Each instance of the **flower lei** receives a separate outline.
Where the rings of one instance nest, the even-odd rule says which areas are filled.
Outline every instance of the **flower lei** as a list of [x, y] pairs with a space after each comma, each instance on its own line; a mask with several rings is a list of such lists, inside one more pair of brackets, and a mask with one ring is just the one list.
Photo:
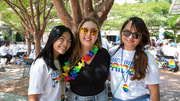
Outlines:
[[94, 47], [94, 48], [91, 52], [91, 50], [89, 50], [89, 54], [87, 54], [84, 56], [83, 57], [81, 60], [81, 62], [78, 62], [78, 66], [74, 66], [73, 71], [71, 71], [68, 75], [68, 73], [70, 69], [69, 65], [68, 67], [68, 62], [63, 63], [66, 65], [63, 67], [63, 69], [65, 73], [62, 73], [63, 76], [65, 76], [65, 80], [63, 81], [73, 80], [79, 75], [76, 73], [80, 72], [81, 68], [85, 66], [85, 63], [83, 63], [89, 60], [90, 60], [90, 57], [91, 59], [96, 52], [97, 54], [98, 48], [95, 44]]

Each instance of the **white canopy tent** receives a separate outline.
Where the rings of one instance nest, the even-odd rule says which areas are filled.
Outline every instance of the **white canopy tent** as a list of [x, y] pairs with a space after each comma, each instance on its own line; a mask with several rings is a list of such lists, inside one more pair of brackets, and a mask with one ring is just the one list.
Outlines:
[[[172, 14], [180, 14], [180, 0], [173, 0], [173, 1], [169, 10], [169, 13]], [[177, 20], [177, 24], [180, 24], [180, 16]]]

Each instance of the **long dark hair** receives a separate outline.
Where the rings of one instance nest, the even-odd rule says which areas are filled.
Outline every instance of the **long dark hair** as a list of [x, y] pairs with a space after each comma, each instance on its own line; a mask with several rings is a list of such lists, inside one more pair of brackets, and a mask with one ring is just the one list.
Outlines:
[[145, 23], [144, 22], [141, 18], [136, 17], [132, 17], [128, 19], [123, 25], [120, 31], [120, 45], [116, 51], [116, 53], [118, 49], [119, 50], [121, 48], [123, 48], [124, 44], [122, 41], [122, 32], [127, 24], [130, 22], [132, 22], [131, 27], [132, 27], [136, 28], [137, 32], [141, 33], [142, 35], [141, 41], [139, 43], [136, 48], [136, 51], [134, 57], [134, 63], [133, 63], [134, 65], [135, 73], [131, 79], [131, 80], [135, 80], [135, 79], [139, 80], [145, 78], [147, 66], [148, 64], [148, 59], [147, 55], [144, 51], [144, 46], [150, 43], [150, 35]]
[[39, 58], [43, 57], [43, 58], [45, 61], [48, 67], [52, 68], [53, 70], [57, 70], [57, 68], [55, 67], [53, 59], [54, 59], [53, 50], [53, 43], [61, 37], [64, 32], [69, 32], [71, 35], [71, 44], [70, 48], [66, 51], [66, 53], [62, 55], [60, 54], [58, 57], [58, 59], [61, 65], [66, 61], [67, 61], [68, 57], [70, 57], [71, 54], [74, 46], [75, 42], [73, 34], [70, 29], [62, 25], [61, 26], [57, 26], [52, 29], [49, 35], [48, 41], [47, 42], [45, 46], [38, 56], [35, 61]]

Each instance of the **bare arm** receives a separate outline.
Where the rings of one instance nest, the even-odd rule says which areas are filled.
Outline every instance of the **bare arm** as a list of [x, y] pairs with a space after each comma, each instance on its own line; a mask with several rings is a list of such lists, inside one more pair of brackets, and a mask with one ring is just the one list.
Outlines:
[[109, 53], [109, 46], [107, 44], [107, 50]]
[[32, 94], [34, 95], [29, 95], [28, 98], [29, 100], [27, 101], [39, 101], [39, 94]]
[[152, 85], [148, 85], [148, 87], [150, 91], [150, 100], [153, 101], [160, 101], [160, 95], [159, 88], [159, 84], [156, 84]]
[[110, 73], [108, 73], [108, 77], [107, 79], [110, 83]]

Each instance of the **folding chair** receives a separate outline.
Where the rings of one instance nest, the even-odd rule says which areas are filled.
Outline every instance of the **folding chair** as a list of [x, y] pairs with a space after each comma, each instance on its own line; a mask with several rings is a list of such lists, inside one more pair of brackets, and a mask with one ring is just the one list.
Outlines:
[[164, 60], [162, 67], [167, 69], [171, 68], [169, 66], [169, 62], [172, 61], [174, 61], [176, 59], [172, 56], [164, 56], [165, 59]]
[[16, 63], [19, 65], [20, 64], [23, 57], [25, 53], [26, 52], [18, 52], [16, 56]]
[[156, 54], [156, 56], [158, 60], [158, 61], [162, 67], [163, 64], [162, 61], [163, 63], [162, 58], [160, 55]]
[[[27, 71], [29, 74], [30, 67], [32, 63], [34, 60], [31, 58], [23, 58], [23, 60], [22, 64], [24, 69], [23, 72], [23, 78], [25, 76], [25, 72]], [[28, 70], [26, 70], [26, 69], [27, 69]]]
[[24, 52], [17, 52], [17, 56], [20, 57], [24, 55], [26, 53]]

